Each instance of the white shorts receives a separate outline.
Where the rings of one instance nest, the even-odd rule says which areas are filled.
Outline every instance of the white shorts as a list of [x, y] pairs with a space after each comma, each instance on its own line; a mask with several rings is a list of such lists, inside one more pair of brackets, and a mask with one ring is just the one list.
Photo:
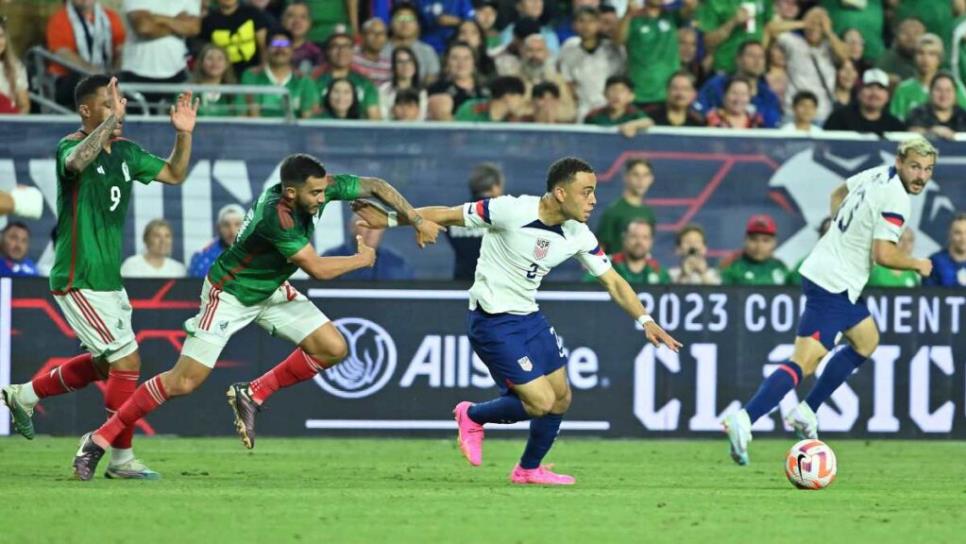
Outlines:
[[117, 291], [95, 291], [87, 289], [72, 289], [63, 294], [52, 294], [55, 300], [85, 349], [97, 358], [103, 358], [112, 363], [136, 351], [138, 347], [131, 323], [132, 307], [125, 289]]
[[184, 327], [188, 334], [180, 354], [196, 360], [210, 368], [214, 367], [221, 353], [231, 336], [253, 321], [271, 334], [288, 340], [297, 345], [314, 331], [329, 322], [328, 318], [309, 300], [287, 282], [278, 288], [268, 299], [251, 306], [244, 305], [233, 295], [213, 287], [206, 277], [202, 291], [199, 313], [185, 322]]

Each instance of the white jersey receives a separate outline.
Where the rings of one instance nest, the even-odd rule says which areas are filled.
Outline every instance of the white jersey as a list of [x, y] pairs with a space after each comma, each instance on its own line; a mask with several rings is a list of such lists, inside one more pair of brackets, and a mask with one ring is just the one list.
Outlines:
[[847, 291], [851, 301], [855, 302], [869, 278], [872, 266], [872, 248], [874, 240], [898, 242], [910, 213], [910, 199], [894, 167], [882, 166], [861, 172], [847, 180], [848, 194], [842, 203], [827, 233], [822, 237], [803, 263], [800, 270], [801, 275], [829, 292], [836, 293]]
[[574, 255], [593, 276], [600, 276], [612, 267], [588, 225], [571, 219], [560, 225], [549, 226], [540, 221], [538, 215], [540, 198], [533, 196], [502, 196], [463, 204], [464, 226], [486, 228], [476, 269], [474, 283], [470, 290], [470, 310], [479, 308], [488, 313], [530, 314], [538, 310], [535, 294], [543, 278], [551, 269]]

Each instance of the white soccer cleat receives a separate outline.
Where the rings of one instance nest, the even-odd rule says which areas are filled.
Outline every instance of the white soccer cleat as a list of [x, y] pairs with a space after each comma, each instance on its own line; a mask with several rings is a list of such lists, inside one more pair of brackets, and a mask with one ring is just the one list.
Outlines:
[[733, 460], [739, 465], [743, 466], [749, 464], [748, 445], [752, 440], [751, 426], [752, 426], [748, 413], [743, 409], [728, 416], [723, 420], [722, 425], [729, 438], [730, 444], [730, 454]]
[[817, 416], [806, 402], [802, 400], [795, 408], [784, 420], [794, 431], [797, 437], [801, 440], [818, 438], [817, 428], [818, 424]]

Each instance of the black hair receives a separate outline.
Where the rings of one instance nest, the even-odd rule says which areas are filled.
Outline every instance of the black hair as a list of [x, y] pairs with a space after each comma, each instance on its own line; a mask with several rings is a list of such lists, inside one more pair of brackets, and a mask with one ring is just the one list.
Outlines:
[[405, 89], [401, 89], [397, 91], [394, 101], [394, 105], [405, 104], [420, 104], [420, 92], [412, 88], [407, 88]]
[[547, 94], [551, 94], [558, 99], [560, 98], [560, 92], [559, 88], [555, 83], [548, 81], [540, 82], [532, 88], [531, 95], [534, 98], [540, 98]]
[[696, 87], [696, 78], [694, 74], [686, 70], [680, 70], [673, 73], [668, 79], [666, 83], [666, 88], [670, 88], [673, 81], [678, 78], [685, 78], [691, 83], [692, 87]]
[[653, 224], [644, 218], [640, 217], [633, 219], [626, 224], [623, 230], [623, 235], [626, 236], [633, 226], [638, 225], [646, 225], [649, 229], [650, 234], [653, 238], [655, 232], [655, 228]]
[[4, 235], [13, 228], [19, 228], [25, 230], [29, 235], [31, 231], [28, 226], [24, 223], [19, 221], [11, 221], [0, 231], [0, 235]]
[[397, 58], [397, 53], [407, 53], [411, 59], [415, 69], [414, 73], [412, 77], [411, 86], [414, 88], [419, 88], [420, 84], [419, 79], [420, 68], [419, 61], [414, 52], [409, 46], [398, 46], [393, 49], [391, 56], [391, 79], [393, 88], [399, 84], [396, 68], [398, 63]]
[[601, 13], [599, 9], [592, 6], [581, 6], [574, 11], [573, 19], [576, 19], [582, 15], [589, 15], [595, 18], [599, 18], [600, 14]]
[[524, 95], [526, 92], [526, 87], [523, 81], [519, 77], [513, 76], [503, 76], [495, 78], [490, 86], [491, 96], [494, 99], [499, 99], [510, 94]]
[[329, 82], [323, 93], [322, 100], [323, 101], [322, 108], [326, 112], [334, 119], [339, 119], [335, 111], [330, 102], [331, 92], [335, 84], [341, 82], [345, 82], [350, 86], [352, 98], [352, 102], [346, 114], [345, 119], [362, 119], [360, 102], [357, 88], [353, 82], [346, 78], [335, 78]]
[[752, 82], [750, 79], [740, 76], [734, 76], [729, 79], [726, 83], [724, 89], [725, 94], [730, 90], [732, 86], [738, 83], [744, 83], [748, 87], [749, 91], [752, 89]]
[[302, 153], [298, 153], [287, 156], [283, 161], [280, 168], [280, 176], [283, 187], [301, 186], [306, 182], [309, 177], [323, 177], [327, 174], [325, 168], [321, 161], [310, 155]]
[[697, 232], [702, 238], [702, 240], [706, 242], [706, 234], [704, 228], [695, 223], [689, 223], [678, 231], [675, 236], [675, 245], [680, 247], [684, 237], [691, 232]]
[[77, 108], [90, 97], [96, 94], [99, 88], [106, 87], [110, 84], [111, 79], [108, 75], [96, 74], [85, 77], [78, 82], [74, 89], [74, 96], [75, 108]]
[[616, 15], [616, 8], [612, 5], [609, 3], [602, 3], [599, 8], [599, 12], [602, 14], [609, 13], [615, 13]]
[[931, 92], [938, 81], [942, 79], [948, 79], [952, 84], [955, 90], [956, 86], [956, 81], [951, 73], [947, 71], [941, 70], [935, 74], [930, 82], [929, 89]]
[[495, 187], [504, 185], [505, 179], [501, 170], [496, 164], [487, 162], [476, 165], [470, 174], [468, 185], [473, 199], [476, 200], [481, 198]]
[[737, 51], [737, 56], [743, 55], [747, 48], [751, 46], [758, 46], [764, 48], [764, 46], [761, 41], [755, 40], [749, 40], [742, 43], [739, 47]]
[[392, 7], [390, 11], [390, 21], [399, 11], [406, 10], [412, 12], [418, 22], [421, 22], [420, 17], [421, 15], [419, 9], [412, 3], [405, 0], [394, 2]]
[[627, 173], [634, 169], [637, 166], [642, 165], [646, 167], [649, 171], [653, 172], [653, 168], [651, 162], [644, 158], [636, 158], [628, 160], [625, 164], [624, 169], [625, 173]]
[[268, 42], [266, 45], [270, 46], [271, 39], [273, 36], [282, 35], [286, 37], [290, 42], [294, 42], [294, 37], [291, 32], [281, 26], [277, 26], [272, 28], [266, 35]]
[[796, 92], [793, 98], [793, 107], [797, 106], [801, 102], [805, 100], [811, 100], [816, 106], [818, 103], [818, 99], [815, 93], [807, 90]]
[[624, 85], [632, 92], [634, 92], [634, 85], [632, 81], [627, 76], [619, 75], [615, 75], [607, 78], [605, 82], [605, 91], [613, 85], [620, 84]]
[[548, 169], [546, 185], [547, 192], [551, 192], [555, 186], [571, 182], [577, 174], [582, 172], [589, 173], [594, 173], [593, 169], [587, 162], [575, 157], [565, 157], [554, 162]]

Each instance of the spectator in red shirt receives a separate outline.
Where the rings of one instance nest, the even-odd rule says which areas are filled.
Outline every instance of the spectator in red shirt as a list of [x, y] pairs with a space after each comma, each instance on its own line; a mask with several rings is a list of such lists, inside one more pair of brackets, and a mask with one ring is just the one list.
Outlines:
[[748, 112], [751, 96], [751, 84], [747, 79], [740, 77], [734, 77], [728, 83], [725, 88], [723, 107], [714, 109], [707, 114], [707, 124], [711, 127], [736, 129], [751, 128], [758, 128], [763, 126], [763, 120], [761, 115], [757, 113], [752, 114]]
[[378, 18], [371, 18], [362, 25], [362, 42], [355, 46], [352, 58], [351, 69], [365, 76], [377, 87], [391, 79], [391, 71], [389, 53], [389, 49], [385, 47], [388, 41], [386, 24]]

